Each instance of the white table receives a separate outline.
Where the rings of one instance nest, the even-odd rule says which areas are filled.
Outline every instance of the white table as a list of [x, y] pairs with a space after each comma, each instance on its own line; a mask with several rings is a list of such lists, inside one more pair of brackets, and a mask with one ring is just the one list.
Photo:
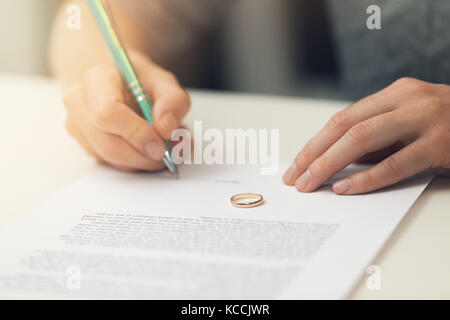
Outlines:
[[[54, 193], [88, 172], [98, 164], [86, 155], [72, 138], [64, 130], [65, 111], [61, 101], [60, 88], [53, 81], [43, 78], [6, 75], [0, 75], [0, 94], [2, 114], [0, 118], [0, 144], [1, 148], [0, 185], [1, 197], [0, 228], [30, 210], [40, 205]], [[373, 264], [380, 266], [382, 274], [382, 290], [370, 290], [365, 287], [365, 275], [350, 298], [450, 298], [450, 175], [446, 169], [435, 179], [415, 204]], [[290, 162], [308, 138], [314, 134], [338, 108], [344, 107], [346, 102], [234, 94], [213, 93], [196, 91], [191, 93], [194, 108], [185, 122], [190, 126], [193, 120], [202, 119], [205, 127], [228, 128], [280, 128], [280, 154], [282, 162]]]

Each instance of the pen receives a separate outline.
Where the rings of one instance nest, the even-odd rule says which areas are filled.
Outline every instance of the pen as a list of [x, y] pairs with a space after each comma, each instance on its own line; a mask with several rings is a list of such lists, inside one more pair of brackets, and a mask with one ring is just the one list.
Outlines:
[[[111, 53], [116, 64], [120, 72], [129, 86], [146, 120], [153, 126], [152, 109], [152, 104], [140, 81], [134, 68], [114, 29], [113, 24], [101, 0], [86, 0], [89, 6], [96, 22]], [[170, 141], [165, 141], [166, 149], [163, 160], [169, 171], [179, 177], [178, 166], [171, 160], [171, 145]]]

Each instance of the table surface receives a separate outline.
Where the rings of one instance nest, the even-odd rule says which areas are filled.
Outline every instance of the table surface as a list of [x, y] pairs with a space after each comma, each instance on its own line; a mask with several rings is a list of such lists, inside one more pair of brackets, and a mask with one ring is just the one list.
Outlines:
[[[97, 165], [64, 130], [65, 111], [61, 101], [61, 90], [55, 82], [47, 78], [0, 74], [0, 96], [2, 100], [2, 116], [0, 120], [0, 145], [3, 149], [0, 170], [1, 179], [0, 186], [1, 197], [0, 228], [32, 209], [39, 206], [56, 192], [91, 170]], [[448, 170], [442, 170], [415, 203], [373, 263], [381, 268], [382, 289], [370, 290], [365, 285], [368, 275], [363, 275], [349, 298], [358, 299], [429, 298], [450, 298], [450, 175]], [[193, 107], [185, 123], [190, 126], [194, 120], [202, 120], [204, 128], [280, 128], [280, 157], [282, 162], [290, 162], [305, 142], [338, 110], [346, 106], [347, 102], [254, 95], [198, 91], [191, 91]]]

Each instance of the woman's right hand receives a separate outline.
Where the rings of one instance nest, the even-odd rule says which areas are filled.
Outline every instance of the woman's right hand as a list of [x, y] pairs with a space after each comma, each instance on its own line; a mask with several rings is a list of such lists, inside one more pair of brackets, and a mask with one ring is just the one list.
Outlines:
[[88, 70], [80, 81], [71, 87], [64, 95], [64, 103], [68, 111], [67, 116], [66, 127], [69, 132], [84, 148], [91, 155], [119, 169], [128, 171], [141, 170], [152, 171], [164, 168], [162, 160], [165, 150], [163, 139], [169, 139], [173, 130], [177, 129], [190, 109], [190, 99], [186, 92], [182, 89], [174, 76], [155, 64], [146, 57], [139, 54], [131, 54], [130, 57], [138, 75], [153, 104], [153, 110], [154, 128], [141, 116], [134, 99], [116, 67], [112, 62], [96, 66]]

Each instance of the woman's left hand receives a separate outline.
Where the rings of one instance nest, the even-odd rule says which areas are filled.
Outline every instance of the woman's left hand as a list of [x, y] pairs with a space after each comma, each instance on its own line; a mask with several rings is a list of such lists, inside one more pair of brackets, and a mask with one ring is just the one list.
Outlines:
[[383, 90], [359, 101], [334, 115], [320, 132], [306, 144], [284, 176], [284, 182], [289, 185], [294, 185], [300, 192], [310, 192], [315, 190], [336, 173], [351, 163], [359, 160], [382, 161], [368, 169], [333, 183], [333, 191], [338, 194], [361, 194], [388, 186], [431, 167], [443, 167], [450, 168], [450, 85], [434, 84], [408, 78], [402, 78]]

